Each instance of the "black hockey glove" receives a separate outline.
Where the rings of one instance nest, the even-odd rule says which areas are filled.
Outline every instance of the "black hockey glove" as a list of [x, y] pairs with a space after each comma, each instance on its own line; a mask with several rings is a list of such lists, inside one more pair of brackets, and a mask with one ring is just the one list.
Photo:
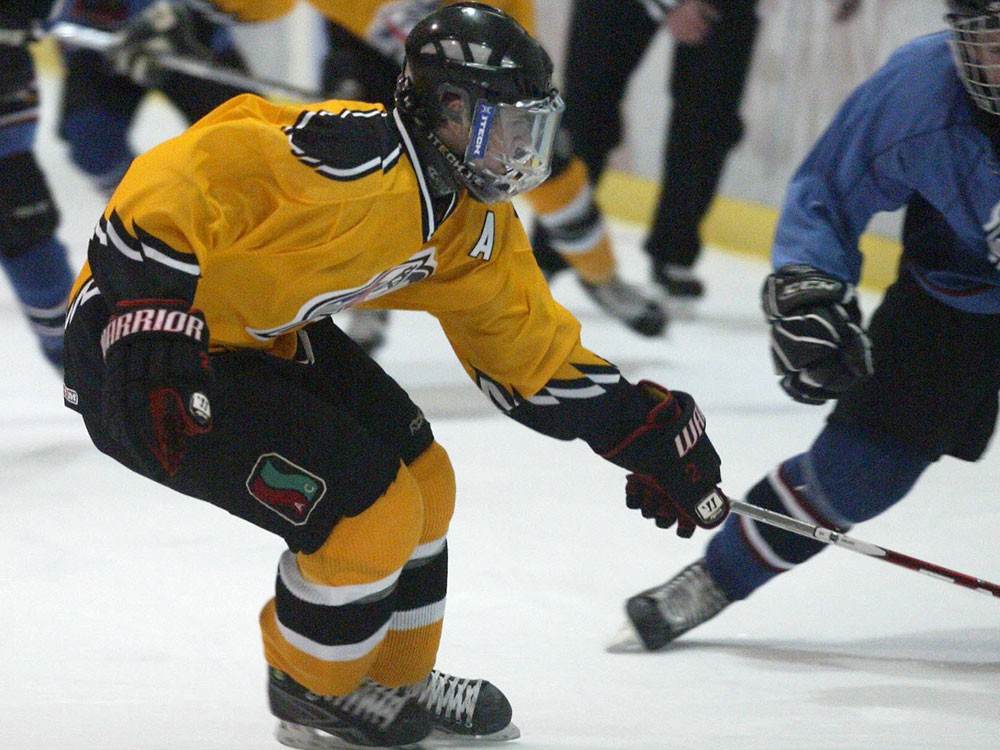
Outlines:
[[213, 426], [208, 394], [213, 380], [208, 354], [208, 330], [201, 312], [189, 310], [187, 303], [179, 300], [131, 300], [117, 305], [102, 334], [101, 342], [106, 364], [106, 373], [103, 394], [103, 419], [111, 436], [133, 449], [141, 463], [154, 478], [163, 472], [172, 476], [180, 466], [188, 438], [207, 433]]
[[691, 396], [683, 392], [671, 391], [648, 381], [642, 381], [636, 386], [656, 400], [642, 424], [603, 456], [609, 460], [632, 471], [626, 479], [626, 506], [640, 510], [644, 517], [654, 519], [658, 527], [668, 528], [676, 523], [678, 535], [686, 538], [692, 535], [696, 527], [711, 528], [720, 525], [730, 510], [728, 499], [717, 486], [721, 479], [719, 456], [704, 431], [706, 421]]
[[762, 292], [762, 305], [771, 327], [770, 349], [777, 374], [782, 375], [781, 386], [794, 400], [808, 404], [821, 404], [828, 400], [837, 398], [853, 385], [871, 376], [873, 372], [870, 340], [860, 325], [861, 315], [853, 286], [810, 266], [797, 264], [785, 266], [767, 277]]
[[196, 26], [197, 20], [195, 12], [179, 0], [157, 0], [140, 13], [127, 21], [120, 32], [120, 40], [105, 53], [117, 73], [130, 78], [139, 85], [148, 87], [161, 85], [165, 70], [158, 64], [162, 55], [176, 55], [208, 61], [212, 59], [212, 51], [199, 40]]

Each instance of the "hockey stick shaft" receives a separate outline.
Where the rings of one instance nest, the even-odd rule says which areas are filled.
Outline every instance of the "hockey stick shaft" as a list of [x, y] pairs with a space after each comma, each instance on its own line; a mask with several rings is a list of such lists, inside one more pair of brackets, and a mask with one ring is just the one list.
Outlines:
[[[235, 69], [215, 65], [209, 62], [184, 56], [166, 53], [155, 56], [156, 64], [163, 69], [265, 95], [274, 95], [301, 101], [319, 101], [330, 98], [319, 91], [297, 87], [284, 82], [257, 77]], [[53, 25], [48, 34], [65, 45], [103, 53], [112, 48], [119, 40], [118, 34], [64, 21]]]
[[1000, 597], [1000, 585], [971, 576], [863, 541], [851, 537], [835, 531], [737, 500], [730, 500], [731, 512], [829, 545], [841, 547], [866, 556], [876, 558], [965, 588], [996, 597]]

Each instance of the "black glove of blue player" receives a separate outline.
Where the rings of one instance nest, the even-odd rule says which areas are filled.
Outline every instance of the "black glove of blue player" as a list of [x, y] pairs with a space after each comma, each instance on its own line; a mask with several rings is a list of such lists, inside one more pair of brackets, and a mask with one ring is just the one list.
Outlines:
[[213, 428], [209, 394], [213, 379], [208, 354], [208, 330], [201, 312], [190, 310], [187, 303], [179, 300], [130, 300], [117, 305], [102, 334], [101, 342], [107, 366], [102, 401], [104, 422], [111, 436], [131, 448], [150, 475], [156, 477], [163, 471], [172, 476], [178, 470], [189, 438], [206, 433]]
[[657, 527], [668, 528], [676, 523], [678, 535], [686, 538], [692, 535], [696, 527], [711, 528], [720, 525], [729, 511], [729, 501], [717, 486], [721, 479], [721, 461], [705, 431], [705, 419], [689, 394], [677, 391], [670, 391], [650, 381], [642, 381], [636, 386], [656, 400], [642, 424], [603, 456], [609, 460], [632, 471], [626, 479], [626, 507], [640, 510], [644, 517], [654, 519]]
[[808, 404], [821, 404], [830, 399], [835, 399], [855, 384], [871, 376], [873, 372], [870, 340], [860, 324], [861, 314], [852, 285], [807, 265], [787, 265], [767, 277], [762, 292], [762, 305], [771, 327], [770, 349], [776, 372], [782, 376], [781, 386], [794, 400]]

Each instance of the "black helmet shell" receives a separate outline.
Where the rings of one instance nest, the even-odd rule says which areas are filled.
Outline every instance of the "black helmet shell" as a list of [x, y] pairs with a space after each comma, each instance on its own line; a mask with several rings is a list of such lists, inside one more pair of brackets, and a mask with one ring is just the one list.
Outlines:
[[996, 0], [946, 0], [946, 5], [950, 13], [962, 15], [981, 15], [993, 12], [1000, 12], [1000, 1]]
[[553, 64], [547, 52], [515, 19], [491, 6], [473, 2], [463, 2], [446, 6], [426, 17], [413, 28], [406, 41], [405, 67], [397, 97], [397, 103], [431, 128], [438, 119], [439, 91], [442, 83], [466, 90], [473, 102], [480, 99], [495, 103], [546, 98], [552, 89]]

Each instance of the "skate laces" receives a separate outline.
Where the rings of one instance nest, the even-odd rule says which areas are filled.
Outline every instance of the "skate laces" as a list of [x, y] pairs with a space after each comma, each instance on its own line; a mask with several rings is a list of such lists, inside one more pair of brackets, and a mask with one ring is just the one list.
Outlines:
[[423, 682], [413, 686], [413, 694], [420, 705], [431, 714], [434, 719], [458, 723], [470, 727], [482, 685], [482, 680], [457, 677], [433, 670]]
[[317, 696], [327, 703], [338, 708], [344, 713], [383, 728], [388, 727], [397, 717], [410, 698], [398, 689], [385, 686], [366, 678], [358, 688], [344, 696]]
[[706, 570], [702, 561], [697, 561], [683, 570], [676, 576], [662, 586], [649, 590], [646, 594], [655, 601], [664, 618], [678, 634], [692, 628], [713, 617], [729, 604], [729, 600]]

